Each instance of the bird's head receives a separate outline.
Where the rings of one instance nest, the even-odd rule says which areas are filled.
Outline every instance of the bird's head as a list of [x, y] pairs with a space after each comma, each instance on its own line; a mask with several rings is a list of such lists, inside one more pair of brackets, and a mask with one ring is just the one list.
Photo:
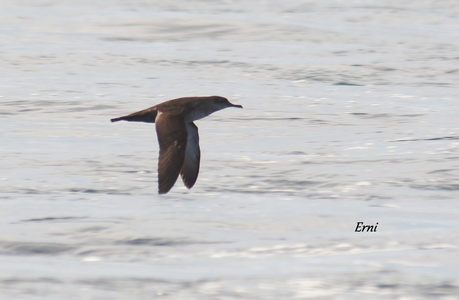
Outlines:
[[210, 96], [210, 101], [213, 108], [214, 106], [215, 110], [220, 110], [229, 107], [235, 107], [242, 108], [242, 106], [240, 105], [236, 105], [229, 102], [226, 98], [218, 96], [212, 96], [211, 98]]

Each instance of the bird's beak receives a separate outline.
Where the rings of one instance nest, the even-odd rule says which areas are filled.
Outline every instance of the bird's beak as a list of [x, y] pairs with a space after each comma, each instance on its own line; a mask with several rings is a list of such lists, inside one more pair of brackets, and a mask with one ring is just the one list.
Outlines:
[[244, 108], [241, 106], [243, 105], [237, 105], [230, 103], [232, 107]]

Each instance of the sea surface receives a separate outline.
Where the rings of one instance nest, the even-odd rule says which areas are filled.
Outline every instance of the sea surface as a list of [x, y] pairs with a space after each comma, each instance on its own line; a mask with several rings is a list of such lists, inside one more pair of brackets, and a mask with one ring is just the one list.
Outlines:
[[[459, 299], [459, 2], [418, 0], [275, 1], [239, 0], [186, 1], [108, 0], [21, 0], [0, 2], [0, 299], [76, 300], [81, 299], [189, 299], [193, 300], [272, 299]], [[168, 195], [157, 195], [157, 166], [158, 146], [154, 124], [120, 122], [111, 124], [110, 119], [146, 108], [176, 97], [222, 95], [245, 109], [225, 109], [195, 123], [200, 128], [201, 172], [194, 188], [188, 191], [179, 179]], [[357, 222], [375, 226], [375, 232], [355, 232]]]

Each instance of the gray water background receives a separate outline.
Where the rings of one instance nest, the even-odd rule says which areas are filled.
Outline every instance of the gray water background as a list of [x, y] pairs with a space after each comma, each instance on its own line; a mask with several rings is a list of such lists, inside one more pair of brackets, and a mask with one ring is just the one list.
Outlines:
[[[459, 127], [458, 123], [459, 9], [458, 1], [298, 1], [115, 1], [24, 0], [0, 2], [0, 299], [443, 299], [459, 299]], [[222, 110], [196, 123], [200, 130], [202, 157], [201, 172], [194, 188], [188, 191], [179, 180], [168, 195], [157, 196], [157, 142], [153, 123], [110, 123], [108, 119], [146, 108], [172, 98], [221, 94], [245, 108]], [[379, 225], [375, 233], [354, 233], [357, 221]]]

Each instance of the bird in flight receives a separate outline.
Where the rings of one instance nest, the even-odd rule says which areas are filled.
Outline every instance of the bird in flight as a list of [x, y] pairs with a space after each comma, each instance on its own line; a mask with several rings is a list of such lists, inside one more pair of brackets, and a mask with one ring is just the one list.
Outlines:
[[159, 144], [158, 175], [158, 194], [164, 194], [168, 193], [175, 183], [180, 173], [186, 188], [191, 189], [195, 183], [198, 177], [200, 162], [200, 154], [198, 128], [193, 122], [222, 109], [230, 107], [237, 107], [242, 108], [242, 106], [230, 103], [226, 98], [218, 96], [211, 96], [207, 97], [188, 97], [175, 99], [167, 101], [146, 109], [122, 117], [111, 119], [112, 122], [122, 121], [120, 120], [152, 123], [156, 123], [156, 130]]

